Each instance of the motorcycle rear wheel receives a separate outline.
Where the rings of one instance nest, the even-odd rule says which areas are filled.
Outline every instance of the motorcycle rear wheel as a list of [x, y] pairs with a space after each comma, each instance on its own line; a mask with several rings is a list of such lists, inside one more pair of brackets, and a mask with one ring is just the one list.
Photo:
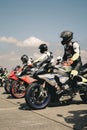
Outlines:
[[4, 84], [4, 89], [7, 94], [10, 94], [10, 88], [12, 83], [13, 82], [9, 79], [5, 81]]
[[25, 100], [28, 106], [34, 109], [42, 109], [48, 106], [49, 102], [50, 102], [51, 96], [49, 92], [45, 89], [41, 89], [40, 84], [36, 83], [33, 83], [32, 85], [27, 88], [26, 95], [25, 96]]

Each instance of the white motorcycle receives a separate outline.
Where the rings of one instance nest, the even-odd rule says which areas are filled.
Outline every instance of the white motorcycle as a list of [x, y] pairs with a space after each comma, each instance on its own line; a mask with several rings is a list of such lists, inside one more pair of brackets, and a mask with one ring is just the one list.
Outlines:
[[[59, 67], [61, 68], [55, 68], [53, 69], [54, 71], [46, 73], [47, 74], [38, 74], [38, 72], [37, 71], [37, 76], [35, 82], [33, 79], [33, 81], [29, 87], [27, 89], [25, 97], [26, 102], [29, 106], [30, 107], [34, 109], [40, 109], [44, 108], [48, 106], [50, 102], [56, 102], [60, 103], [61, 102], [65, 102], [70, 103], [74, 97], [77, 92], [78, 92], [82, 100], [86, 103], [87, 103], [87, 77], [86, 77], [79, 75], [75, 76], [73, 79], [73, 81], [69, 76], [69, 75], [71, 68], [63, 67], [64, 68]], [[81, 73], [83, 72], [82, 70]]]

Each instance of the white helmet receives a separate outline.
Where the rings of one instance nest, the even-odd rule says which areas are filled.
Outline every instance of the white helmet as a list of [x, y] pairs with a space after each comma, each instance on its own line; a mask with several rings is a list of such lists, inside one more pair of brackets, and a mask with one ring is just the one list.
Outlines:
[[59, 56], [58, 55], [57, 60], [60, 64], [62, 62], [62, 58], [63, 57]]

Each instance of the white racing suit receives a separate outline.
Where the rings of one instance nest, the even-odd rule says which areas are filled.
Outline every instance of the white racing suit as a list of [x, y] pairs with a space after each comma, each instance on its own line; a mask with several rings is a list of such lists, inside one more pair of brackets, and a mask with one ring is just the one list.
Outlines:
[[41, 67], [45, 62], [46, 64], [47, 59], [49, 61], [51, 61], [53, 57], [52, 52], [49, 52], [47, 51], [40, 56], [42, 57], [40, 57], [32, 63], [34, 64], [34, 65], [38, 67]]

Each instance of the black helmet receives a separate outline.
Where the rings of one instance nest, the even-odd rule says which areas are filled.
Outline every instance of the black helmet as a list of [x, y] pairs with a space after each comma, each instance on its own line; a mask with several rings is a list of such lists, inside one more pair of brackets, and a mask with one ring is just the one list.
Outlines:
[[21, 60], [23, 63], [23, 64], [28, 62], [28, 56], [24, 54], [24, 55], [21, 56]]
[[71, 40], [73, 39], [73, 32], [69, 31], [63, 31], [60, 36], [63, 40], [61, 41], [62, 45], [66, 44]]
[[46, 44], [41, 44], [39, 47], [41, 53], [43, 53], [48, 50], [48, 48]]

